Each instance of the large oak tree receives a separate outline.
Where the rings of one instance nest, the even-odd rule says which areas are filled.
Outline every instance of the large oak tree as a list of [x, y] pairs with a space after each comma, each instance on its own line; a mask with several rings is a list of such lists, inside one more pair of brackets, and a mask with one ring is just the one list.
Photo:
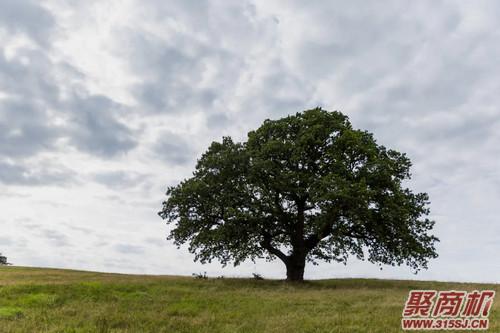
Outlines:
[[378, 144], [369, 132], [353, 129], [347, 117], [339, 112], [330, 112], [317, 108], [277, 120], [266, 120], [259, 129], [249, 132], [247, 142], [235, 142], [229, 137], [224, 137], [222, 142], [213, 142], [198, 161], [192, 177], [168, 189], [160, 216], [173, 226], [169, 236], [178, 246], [189, 242], [189, 250], [195, 254], [195, 259], [205, 263], [217, 258], [223, 265], [232, 262], [236, 265], [247, 259], [266, 258], [270, 260], [278, 258], [286, 265], [287, 280], [302, 281], [306, 262], [330, 261], [345, 262], [351, 256], [381, 264], [397, 265], [406, 264], [417, 271], [427, 267], [428, 260], [437, 257], [434, 245], [439, 240], [430, 233], [435, 223], [428, 219], [428, 194], [414, 193], [402, 183], [410, 177], [411, 162], [406, 155]]

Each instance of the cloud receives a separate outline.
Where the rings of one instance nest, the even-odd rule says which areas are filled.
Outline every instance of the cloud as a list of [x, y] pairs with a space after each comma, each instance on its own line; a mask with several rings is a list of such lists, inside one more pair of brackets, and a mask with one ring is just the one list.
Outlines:
[[33, 155], [40, 151], [49, 150], [53, 148], [57, 137], [58, 128], [51, 128], [51, 126], [46, 124], [46, 120], [43, 116], [43, 110], [38, 109], [33, 105], [19, 101], [9, 101], [4, 103], [0, 103], [0, 115], [6, 121], [0, 121], [0, 156], [19, 157], [28, 157]]
[[144, 251], [143, 247], [139, 246], [132, 245], [128, 244], [118, 244], [114, 246], [114, 249], [120, 253], [127, 255], [132, 254], [140, 254], [144, 253]]
[[1, 26], [7, 29], [11, 33], [23, 33], [31, 37], [37, 42], [41, 44], [46, 44], [55, 24], [54, 18], [50, 12], [41, 6], [39, 2], [30, 0], [25, 0], [21, 1], [15, 0], [2, 0], [2, 9], [0, 12], [0, 22]]
[[189, 141], [180, 136], [170, 132], [162, 132], [157, 138], [155, 143], [153, 147], [153, 152], [155, 157], [161, 159], [167, 163], [171, 165], [184, 165], [191, 161], [195, 159], [194, 152], [193, 152]]
[[54, 246], [57, 247], [66, 247], [71, 246], [70, 240], [68, 236], [59, 231], [52, 229], [45, 229], [41, 230], [41, 236], [43, 237]]
[[168, 244], [165, 236], [163, 239], [151, 237], [147, 237], [143, 239], [143, 242], [146, 244], [154, 246], [163, 247], [167, 245]]
[[[8, 97], [0, 101], [0, 154], [10, 157], [21, 157], [32, 156], [40, 152], [57, 150], [55, 143], [59, 140], [64, 140], [77, 149], [86, 153], [107, 158], [129, 151], [136, 146], [136, 140], [133, 135], [133, 131], [121, 120], [119, 114], [123, 108], [117, 103], [102, 95], [90, 95], [86, 93], [77, 93], [70, 91], [63, 101], [57, 96], [63, 92], [56, 82], [40, 82], [29, 77], [33, 75], [33, 69], [24, 68], [17, 73], [5, 73], [13, 69], [6, 64], [7, 70], [3, 71], [0, 62], [0, 77], [5, 77], [3, 90], [7, 92]], [[34, 69], [41, 72], [35, 76], [39, 78], [57, 74], [50, 72], [59, 70], [58, 66], [51, 64], [47, 67]], [[26, 80], [26, 85], [19, 83]]]
[[218, 92], [212, 87], [203, 84], [204, 77], [210, 69], [210, 58], [219, 57], [232, 61], [223, 51], [212, 48], [187, 36], [186, 42], [176, 44], [175, 41], [165, 40], [161, 37], [144, 32], [140, 35], [136, 32], [123, 31], [128, 36], [127, 43], [132, 45], [127, 54], [131, 71], [140, 77], [140, 82], [131, 87], [131, 91], [144, 109], [141, 111], [175, 113], [181, 113], [187, 109], [195, 107], [204, 108], [209, 108], [217, 97]]
[[118, 114], [120, 106], [108, 98], [103, 96], [91, 96], [75, 96], [69, 101], [65, 107], [70, 115], [71, 124], [69, 125], [68, 134], [71, 142], [80, 150], [102, 157], [112, 157], [120, 153], [127, 152], [136, 146], [136, 140], [131, 129], [123, 122], [119, 120]]
[[60, 133], [59, 128], [52, 125], [48, 113], [47, 103], [56, 100], [57, 88], [47, 80], [41, 68], [48, 68], [42, 53], [31, 52], [21, 55], [34, 62], [30, 66], [22, 64], [18, 58], [10, 60], [6, 59], [5, 55], [0, 54], [0, 91], [6, 95], [0, 102], [0, 155], [12, 157], [22, 157], [31, 156], [40, 151], [49, 150], [54, 147], [55, 141]]
[[1, 236], [0, 239], [0, 245], [9, 245], [13, 244], [13, 242], [11, 238], [9, 237]]
[[220, 113], [216, 113], [208, 115], [206, 122], [208, 128], [224, 128], [228, 126], [230, 121], [228, 116], [221, 112]]
[[[500, 136], [498, 60], [500, 53], [498, 18], [500, 6], [493, 2], [361, 2], [246, 1], [242, 2], [105, 0], [39, 2], [4, 0], [0, 17], [0, 186], [3, 194], [0, 209], [15, 220], [35, 217], [40, 228], [25, 237], [27, 244], [37, 243], [37, 254], [15, 244], [3, 244], [10, 253], [16, 252], [15, 263], [136, 272], [189, 273], [199, 270], [199, 265], [185, 263], [193, 257], [164, 240], [168, 230], [157, 216], [165, 187], [191, 175], [193, 163], [212, 141], [228, 134], [241, 141], [266, 118], [274, 119], [316, 106], [347, 113], [355, 127], [372, 131], [380, 144], [408, 153], [414, 165], [412, 187], [430, 194], [441, 254], [432, 271], [422, 273], [418, 278], [484, 280], [483, 271], [498, 275], [499, 270], [489, 265], [495, 260], [469, 244], [470, 238], [488, 245], [488, 253], [495, 253], [498, 207]], [[346, 268], [333, 267], [333, 271], [340, 276], [412, 277], [405, 269], [380, 272], [368, 264], [354, 262]], [[331, 277], [332, 265], [308, 268], [309, 277]], [[68, 244], [73, 239], [79, 239], [66, 254], [59, 254], [57, 244]], [[265, 267], [275, 278], [283, 273], [278, 263]], [[141, 262], [127, 260], [129, 253], [145, 256]], [[473, 269], [461, 272], [464, 257]], [[252, 272], [253, 264], [231, 272]], [[221, 269], [216, 264], [208, 268], [219, 276]], [[94, 258], [111, 248], [111, 252], [99, 261]], [[64, 226], [67, 220], [84, 229]], [[12, 222], [13, 233], [24, 233]]]
[[47, 242], [51, 245], [55, 247], [66, 247], [71, 246], [70, 238], [60, 229], [56, 229], [51, 226], [47, 227], [44, 223], [40, 223], [28, 218], [23, 221], [21, 221], [20, 226], [22, 228], [38, 238], [38, 240], [41, 239]]
[[69, 145], [85, 153], [107, 158], [129, 151], [136, 146], [136, 140], [131, 130], [123, 120], [124, 106], [101, 94], [92, 94], [86, 86], [86, 76], [73, 66], [64, 60], [59, 60], [54, 55], [52, 40], [49, 36], [54, 24], [52, 16], [35, 2], [27, 1], [7, 1], [0, 17], [0, 32], [3, 27], [13, 34], [0, 34], [0, 40], [4, 45], [4, 52], [0, 52], [0, 156], [17, 159], [34, 156], [39, 153], [56, 151]]
[[109, 171], [107, 172], [103, 172], [97, 173], [93, 175], [93, 179], [99, 183], [109, 187], [113, 189], [122, 189], [131, 187], [135, 187], [143, 183], [147, 178], [147, 176], [131, 171]]
[[66, 185], [74, 182], [76, 174], [72, 171], [63, 167], [59, 167], [50, 165], [31, 165], [29, 166], [4, 162], [0, 161], [0, 183], [7, 185], [35, 186], [52, 185]]

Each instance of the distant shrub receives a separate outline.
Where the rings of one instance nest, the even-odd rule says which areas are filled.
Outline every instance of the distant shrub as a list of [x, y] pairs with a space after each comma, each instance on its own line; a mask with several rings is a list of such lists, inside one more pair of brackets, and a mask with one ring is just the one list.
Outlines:
[[257, 273], [253, 273], [253, 279], [258, 280], [264, 280], [264, 279], [261, 275]]
[[203, 274], [199, 273], [193, 273], [192, 276], [196, 279], [208, 279], [208, 277], [205, 271]]
[[7, 261], [7, 257], [1, 255], [1, 252], [0, 254], [0, 265], [9, 265], [9, 263]]

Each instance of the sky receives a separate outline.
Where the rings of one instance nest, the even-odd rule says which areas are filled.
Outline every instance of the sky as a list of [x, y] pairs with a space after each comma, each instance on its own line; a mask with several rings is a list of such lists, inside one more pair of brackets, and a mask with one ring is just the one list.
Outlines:
[[410, 189], [430, 194], [431, 218], [436, 221], [434, 233], [441, 240], [437, 247], [439, 258], [431, 261], [427, 270], [414, 275], [409, 267], [382, 267], [352, 259], [346, 264], [307, 265], [305, 278], [363, 277], [482, 282], [500, 282], [500, 162], [500, 4], [495, 1], [279, 1], [49, 0], [0, 0], [0, 252], [16, 265], [81, 269], [108, 272], [189, 275], [205, 271], [212, 276], [249, 276], [256, 272], [268, 278], [283, 278], [286, 270], [281, 262], [246, 262], [237, 267], [195, 263], [186, 246], [179, 249], [166, 239], [169, 228], [157, 215], [168, 187], [191, 175], [197, 159], [213, 141], [229, 135], [239, 142], [266, 119], [276, 119], [318, 106], [347, 114], [354, 127], [371, 131], [381, 145], [407, 153], [413, 163]]

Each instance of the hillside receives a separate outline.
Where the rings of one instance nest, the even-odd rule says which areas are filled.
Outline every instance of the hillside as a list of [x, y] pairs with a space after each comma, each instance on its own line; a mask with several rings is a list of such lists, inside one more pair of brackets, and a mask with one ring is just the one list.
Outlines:
[[[481, 289], [497, 289], [496, 285], [357, 279], [326, 280], [309, 282], [299, 285], [292, 285], [279, 281], [240, 279], [217, 279], [199, 280], [188, 277], [124, 275], [62, 270], [15, 267], [0, 267], [0, 332], [82, 332], [256, 332], [400, 332], [400, 322], [403, 305], [410, 289], [468, 290]], [[500, 332], [498, 303], [495, 303], [490, 318], [490, 332]]]

